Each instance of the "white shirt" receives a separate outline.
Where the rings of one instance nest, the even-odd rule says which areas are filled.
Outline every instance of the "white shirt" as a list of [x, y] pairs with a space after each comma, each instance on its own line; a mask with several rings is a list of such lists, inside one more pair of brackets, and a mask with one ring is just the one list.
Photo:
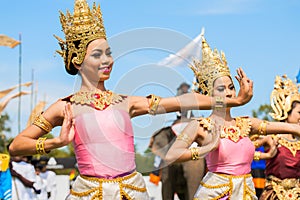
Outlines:
[[[25, 187], [22, 182], [18, 179], [14, 177], [13, 176], [12, 189], [12, 200], [36, 200], [36, 195], [33, 189], [28, 187]], [[30, 164], [23, 161], [19, 162], [16, 162], [12, 161], [12, 166], [14, 170], [25, 178], [33, 182], [37, 181], [36, 180], [36, 176], [34, 166]], [[38, 189], [40, 188], [35, 188]]]

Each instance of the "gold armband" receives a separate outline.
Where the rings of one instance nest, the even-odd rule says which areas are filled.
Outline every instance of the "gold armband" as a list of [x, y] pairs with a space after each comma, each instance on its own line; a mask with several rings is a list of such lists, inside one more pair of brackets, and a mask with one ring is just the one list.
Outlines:
[[199, 160], [200, 159], [200, 155], [199, 148], [195, 147], [191, 147], [193, 148], [190, 148], [192, 161], [193, 160]]
[[217, 96], [216, 98], [215, 96], [215, 103], [214, 107], [216, 110], [220, 110], [220, 109], [224, 108], [224, 97]]
[[43, 117], [42, 113], [38, 115], [35, 119], [33, 123], [33, 124], [37, 126], [48, 133], [51, 131], [53, 127], [52, 124]]
[[186, 134], [184, 133], [180, 133], [182, 134], [178, 135], [176, 139], [178, 140], [182, 140], [183, 141], [189, 145], [192, 143], [192, 139]]
[[38, 139], [36, 143], [36, 150], [37, 154], [43, 155], [49, 153], [45, 151], [44, 145], [45, 141], [47, 138], [43, 137], [42, 137], [38, 138]]
[[261, 152], [259, 151], [255, 151], [253, 159], [256, 161], [259, 161], [260, 159]]
[[266, 135], [267, 122], [268, 121], [264, 120], [260, 123], [258, 130], [258, 133], [261, 135]]
[[148, 113], [152, 115], [155, 115], [159, 105], [159, 103], [161, 99], [161, 97], [151, 94], [152, 95], [150, 95], [146, 98], [150, 98], [149, 103], [149, 109]]

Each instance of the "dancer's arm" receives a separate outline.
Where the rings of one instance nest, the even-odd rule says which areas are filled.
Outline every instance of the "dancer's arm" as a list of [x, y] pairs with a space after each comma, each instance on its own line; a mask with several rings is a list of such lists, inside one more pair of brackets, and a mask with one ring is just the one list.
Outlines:
[[279, 134], [292, 134], [296, 136], [300, 137], [300, 126], [299, 124], [295, 124], [283, 122], [271, 122], [254, 118], [250, 118], [252, 124], [251, 127], [251, 134], [255, 135], [256, 134], [260, 135]]
[[[165, 158], [168, 163], [176, 163], [183, 162], [191, 160], [197, 160], [204, 157], [212, 150], [218, 146], [219, 142], [219, 132], [215, 130], [211, 132], [201, 126], [197, 120], [193, 120], [185, 127], [181, 134], [177, 136], [176, 140], [170, 148]], [[195, 142], [199, 145], [196, 147], [191, 147], [191, 143]]]
[[52, 138], [50, 139], [42, 140], [40, 145], [45, 150], [43, 151], [48, 152], [53, 149], [58, 148], [64, 146], [68, 144], [73, 140], [74, 134], [70, 131], [72, 127], [72, 117], [70, 105], [66, 106], [66, 102], [62, 101], [58, 101], [53, 104], [43, 113], [41, 115], [42, 118], [39, 118], [38, 123], [34, 123], [17, 135], [12, 142], [9, 147], [9, 151], [12, 156], [28, 155], [32, 155], [37, 154], [37, 143], [39, 138], [43, 138], [43, 136], [49, 132], [44, 129], [48, 129], [42, 126], [44, 120], [46, 125], [49, 123], [51, 127], [60, 126], [62, 125], [61, 133], [59, 137]]
[[240, 106], [245, 104], [250, 101], [253, 95], [253, 81], [249, 80], [244, 71], [240, 67], [237, 71], [238, 76], [236, 78], [240, 86], [240, 90], [236, 98], [221, 98], [221, 102], [219, 97], [212, 97], [197, 93], [189, 93], [175, 97], [163, 98], [156, 100], [155, 96], [143, 97], [131, 96], [129, 99], [129, 112], [132, 117], [149, 113], [149, 109], [153, 104], [157, 103], [157, 107], [154, 114], [160, 114], [162, 113], [180, 111], [181, 109], [188, 110], [207, 110], [214, 109], [215, 105], [220, 103], [224, 106], [231, 107]]

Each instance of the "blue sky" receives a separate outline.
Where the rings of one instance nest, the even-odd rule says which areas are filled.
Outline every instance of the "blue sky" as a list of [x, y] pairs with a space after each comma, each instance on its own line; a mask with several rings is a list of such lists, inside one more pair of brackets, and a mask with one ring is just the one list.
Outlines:
[[[163, 96], [172, 96], [176, 94], [176, 89], [183, 80], [192, 84], [193, 74], [186, 64], [171, 69], [159, 68], [154, 64], [170, 54], [177, 51], [200, 33], [202, 27], [205, 27], [205, 37], [212, 48], [217, 48], [224, 51], [232, 74], [235, 74], [235, 69], [241, 66], [254, 82], [254, 96], [250, 103], [242, 107], [233, 109], [233, 115], [251, 115], [251, 111], [258, 108], [260, 104], [269, 103], [269, 97], [272, 90], [275, 76], [285, 74], [294, 79], [298, 72], [300, 65], [299, 61], [300, 45], [300, 28], [299, 17], [300, 2], [296, 0], [241, 0], [181, 1], [177, 0], [129, 1], [104, 0], [96, 2], [101, 5], [107, 35], [116, 61], [114, 67], [111, 78], [107, 83], [107, 88], [118, 92], [136, 95], [145, 95], [153, 93]], [[53, 34], [63, 37], [59, 20], [59, 10], [65, 13], [67, 9], [73, 12], [73, 0], [29, 0], [25, 1], [15, 0], [1, 1], [0, 18], [0, 33], [18, 39], [20, 33], [22, 37], [22, 82], [32, 81], [32, 72], [34, 76], [34, 85], [38, 92], [34, 99], [38, 100], [46, 100], [48, 106], [59, 98], [66, 96], [75, 90], [79, 82], [78, 78], [69, 75], [65, 72], [62, 59], [54, 53], [59, 47]], [[0, 91], [18, 83], [19, 63], [19, 45], [13, 49], [0, 46]], [[163, 126], [168, 125], [176, 116], [172, 114], [153, 117], [146, 116], [133, 119], [138, 149], [142, 152], [148, 144], [150, 135], [156, 130]], [[18, 99], [13, 99], [4, 111], [10, 115], [11, 120], [8, 125], [12, 126], [12, 131], [9, 136], [17, 135], [18, 107]], [[31, 99], [29, 95], [22, 97], [22, 128], [25, 127], [30, 111]], [[58, 134], [60, 129], [54, 129], [54, 134]], [[207, 115], [208, 111], [196, 112]], [[87, 0], [90, 6], [94, 1]], [[31, 88], [22, 88], [27, 91]]]

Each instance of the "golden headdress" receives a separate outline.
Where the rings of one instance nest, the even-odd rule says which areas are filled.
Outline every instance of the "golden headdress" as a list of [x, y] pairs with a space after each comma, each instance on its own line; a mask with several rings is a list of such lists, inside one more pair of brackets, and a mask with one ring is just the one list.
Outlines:
[[198, 81], [198, 83], [194, 83], [196, 87], [200, 89], [203, 94], [211, 96], [212, 94], [213, 84], [216, 79], [223, 76], [227, 76], [231, 77], [229, 68], [227, 65], [227, 61], [224, 52], [221, 51], [221, 56], [216, 48], [213, 52], [207, 43], [206, 40], [203, 35], [202, 37], [202, 61], [201, 61], [197, 59], [193, 59], [193, 64], [189, 66], [193, 71]]
[[95, 2], [93, 5], [92, 11], [89, 7], [86, 0], [75, 0], [74, 11], [73, 17], [68, 10], [65, 16], [61, 11], [60, 14], [60, 20], [65, 37], [65, 41], [55, 35], [61, 47], [61, 51], [57, 51], [64, 59], [65, 65], [67, 72], [73, 75], [77, 74], [77, 69], [72, 65], [75, 63], [80, 65], [83, 61], [86, 54], [86, 48], [89, 43], [95, 39], [102, 38], [106, 39], [106, 35], [101, 12], [100, 6], [99, 4], [97, 8]]
[[274, 112], [269, 114], [276, 120], [285, 120], [288, 116], [288, 112], [292, 109], [292, 105], [294, 101], [299, 101], [300, 103], [300, 95], [298, 90], [298, 86], [290, 79], [285, 75], [281, 76], [276, 76], [273, 90], [270, 97], [271, 102], [271, 106]]

